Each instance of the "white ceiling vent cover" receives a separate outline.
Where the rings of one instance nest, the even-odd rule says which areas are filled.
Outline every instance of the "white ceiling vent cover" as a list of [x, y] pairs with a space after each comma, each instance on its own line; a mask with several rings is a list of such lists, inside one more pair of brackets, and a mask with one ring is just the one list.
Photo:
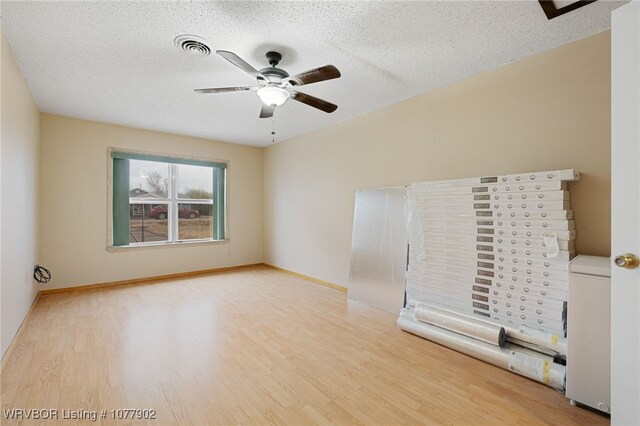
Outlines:
[[183, 50], [188, 53], [198, 56], [206, 56], [210, 55], [211, 51], [204, 38], [193, 35], [178, 35], [174, 40], [174, 44], [179, 48]]

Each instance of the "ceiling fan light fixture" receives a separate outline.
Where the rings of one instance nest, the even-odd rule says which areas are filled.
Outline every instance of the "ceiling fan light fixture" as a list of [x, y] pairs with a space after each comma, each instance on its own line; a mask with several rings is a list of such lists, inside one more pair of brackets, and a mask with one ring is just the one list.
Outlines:
[[290, 96], [290, 92], [283, 88], [272, 86], [267, 86], [261, 88], [257, 90], [257, 94], [261, 100], [264, 104], [269, 106], [274, 105], [277, 107], [283, 105]]

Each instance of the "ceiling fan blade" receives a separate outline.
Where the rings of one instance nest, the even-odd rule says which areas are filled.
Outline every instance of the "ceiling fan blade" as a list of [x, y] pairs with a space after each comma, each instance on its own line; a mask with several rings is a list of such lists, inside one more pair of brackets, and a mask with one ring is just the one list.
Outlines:
[[327, 113], [332, 113], [338, 108], [337, 105], [331, 103], [304, 93], [298, 92], [293, 92], [291, 98], [295, 100], [306, 104], [310, 106], [321, 110]]
[[270, 118], [272, 117], [274, 112], [275, 106], [271, 105], [267, 105], [263, 103], [262, 102], [262, 106], [260, 114], [260, 118]]
[[341, 75], [340, 71], [333, 65], [327, 65], [322, 67], [306, 71], [307, 72], [299, 73], [292, 77], [288, 78], [288, 82], [293, 86], [304, 85], [332, 79], [339, 78]]
[[221, 50], [217, 50], [216, 53], [234, 65], [256, 78], [260, 82], [268, 82], [270, 81], [257, 70], [245, 61], [234, 53], [229, 51]]
[[228, 87], [212, 88], [194, 89], [194, 92], [206, 94], [207, 93], [222, 93], [240, 91], [246, 91], [257, 90], [259, 87], [244, 86], [240, 87]]

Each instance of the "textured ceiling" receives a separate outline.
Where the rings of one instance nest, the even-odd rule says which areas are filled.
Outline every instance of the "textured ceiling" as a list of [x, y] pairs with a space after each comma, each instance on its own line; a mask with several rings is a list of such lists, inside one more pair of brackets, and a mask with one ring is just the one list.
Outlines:
[[232, 50], [258, 69], [267, 66], [264, 53], [272, 49], [284, 54], [280, 66], [292, 74], [330, 63], [341, 69], [342, 78], [302, 87], [301, 91], [340, 105], [336, 112], [330, 115], [291, 100], [275, 112], [277, 141], [307, 133], [461, 79], [604, 30], [610, 27], [610, 12], [622, 3], [602, 0], [549, 21], [536, 1], [519, 1], [366, 2], [2, 2], [2, 26], [40, 110], [44, 112], [256, 146], [270, 145], [272, 120], [258, 118], [260, 103], [254, 91], [204, 95], [193, 93], [193, 88], [244, 85], [252, 85], [256, 81], [214, 53], [208, 57], [194, 57], [173, 46], [174, 36], [193, 33], [206, 39], [212, 49]]

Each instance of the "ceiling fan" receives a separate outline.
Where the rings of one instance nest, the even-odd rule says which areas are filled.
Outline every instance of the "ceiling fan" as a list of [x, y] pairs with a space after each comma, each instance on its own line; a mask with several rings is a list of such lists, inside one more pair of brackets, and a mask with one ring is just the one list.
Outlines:
[[258, 86], [225, 87], [217, 88], [194, 89], [198, 93], [220, 93], [240, 91], [256, 91], [262, 102], [262, 107], [259, 118], [268, 118], [273, 116], [274, 109], [282, 105], [289, 99], [293, 99], [328, 113], [332, 113], [337, 109], [337, 105], [304, 93], [298, 92], [295, 87], [338, 78], [342, 75], [334, 65], [328, 65], [310, 70], [291, 76], [284, 70], [276, 67], [282, 58], [280, 53], [271, 51], [266, 54], [270, 67], [257, 70], [233, 52], [217, 49], [216, 53], [234, 65], [257, 79]]

